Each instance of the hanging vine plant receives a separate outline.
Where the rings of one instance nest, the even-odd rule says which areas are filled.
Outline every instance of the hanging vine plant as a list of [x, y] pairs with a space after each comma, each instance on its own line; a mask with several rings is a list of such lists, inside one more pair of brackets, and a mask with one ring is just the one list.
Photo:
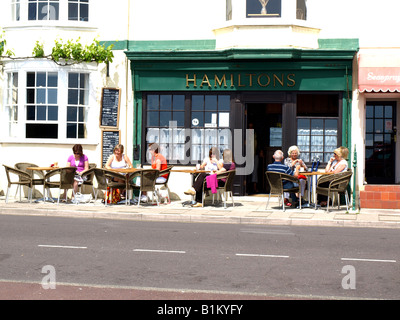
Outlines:
[[103, 45], [96, 39], [89, 45], [83, 46], [80, 42], [80, 37], [75, 41], [69, 40], [64, 44], [62, 40], [56, 39], [50, 55], [45, 55], [43, 43], [36, 41], [36, 44], [32, 52], [33, 57], [15, 57], [15, 54], [11, 50], [7, 50], [3, 56], [6, 44], [6, 40], [4, 38], [4, 31], [0, 36], [0, 58], [5, 58], [17, 60], [33, 58], [45, 58], [53, 61], [57, 64], [63, 66], [77, 64], [85, 62], [88, 63], [92, 62], [101, 63], [105, 63], [107, 64], [113, 61], [114, 56], [112, 51], [113, 45], [106, 47]]

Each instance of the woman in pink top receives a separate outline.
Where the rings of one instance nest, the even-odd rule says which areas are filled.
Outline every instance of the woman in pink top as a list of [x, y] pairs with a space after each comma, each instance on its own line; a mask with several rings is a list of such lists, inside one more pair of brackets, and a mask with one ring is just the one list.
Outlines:
[[79, 144], [75, 144], [72, 149], [73, 151], [73, 155], [69, 156], [69, 157], [67, 161], [67, 167], [75, 167], [77, 168], [74, 182], [74, 192], [76, 193], [78, 190], [78, 186], [83, 183], [83, 178], [82, 180], [81, 174], [85, 171], [89, 169], [89, 165], [88, 158], [87, 156], [83, 154], [83, 149], [81, 145]]

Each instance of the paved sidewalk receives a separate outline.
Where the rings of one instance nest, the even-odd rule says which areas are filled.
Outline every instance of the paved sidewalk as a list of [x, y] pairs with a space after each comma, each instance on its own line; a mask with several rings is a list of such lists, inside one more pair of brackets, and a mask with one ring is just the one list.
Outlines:
[[265, 209], [268, 197], [234, 197], [235, 207], [233, 207], [230, 198], [226, 210], [222, 204], [214, 205], [209, 204], [202, 208], [182, 207], [182, 202], [189, 199], [174, 201], [169, 204], [160, 204], [160, 206], [148, 204], [134, 205], [110, 205], [106, 207], [99, 200], [95, 203], [82, 204], [62, 203], [58, 204], [38, 202], [30, 204], [26, 199], [20, 202], [11, 198], [7, 204], [3, 195], [0, 200], [0, 214], [47, 216], [91, 218], [120, 219], [147, 221], [164, 221], [187, 222], [220, 223], [283, 225], [332, 226], [400, 228], [400, 210], [368, 209], [363, 209], [358, 212], [347, 212], [344, 204], [339, 211], [337, 207], [331, 208], [328, 214], [324, 207], [317, 210], [309, 208], [300, 209], [288, 208], [284, 213], [278, 205], [277, 197], [272, 197], [268, 209]]

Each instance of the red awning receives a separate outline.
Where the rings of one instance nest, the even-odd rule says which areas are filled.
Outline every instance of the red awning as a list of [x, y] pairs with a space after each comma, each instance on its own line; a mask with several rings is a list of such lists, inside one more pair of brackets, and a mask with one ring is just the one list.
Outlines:
[[400, 56], [381, 56], [381, 57], [366, 55], [360, 55], [359, 60], [358, 89], [359, 87], [360, 92], [400, 92]]

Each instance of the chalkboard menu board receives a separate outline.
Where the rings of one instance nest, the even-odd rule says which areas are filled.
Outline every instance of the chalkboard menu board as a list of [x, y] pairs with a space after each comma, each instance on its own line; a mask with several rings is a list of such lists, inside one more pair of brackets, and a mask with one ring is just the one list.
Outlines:
[[107, 161], [109, 157], [109, 156], [113, 154], [113, 150], [116, 145], [120, 143], [120, 131], [118, 130], [103, 130], [102, 133], [102, 167], [105, 167], [104, 166]]
[[107, 127], [118, 128], [120, 100], [120, 89], [116, 88], [103, 88], [102, 91], [101, 105], [100, 118], [100, 127]]

